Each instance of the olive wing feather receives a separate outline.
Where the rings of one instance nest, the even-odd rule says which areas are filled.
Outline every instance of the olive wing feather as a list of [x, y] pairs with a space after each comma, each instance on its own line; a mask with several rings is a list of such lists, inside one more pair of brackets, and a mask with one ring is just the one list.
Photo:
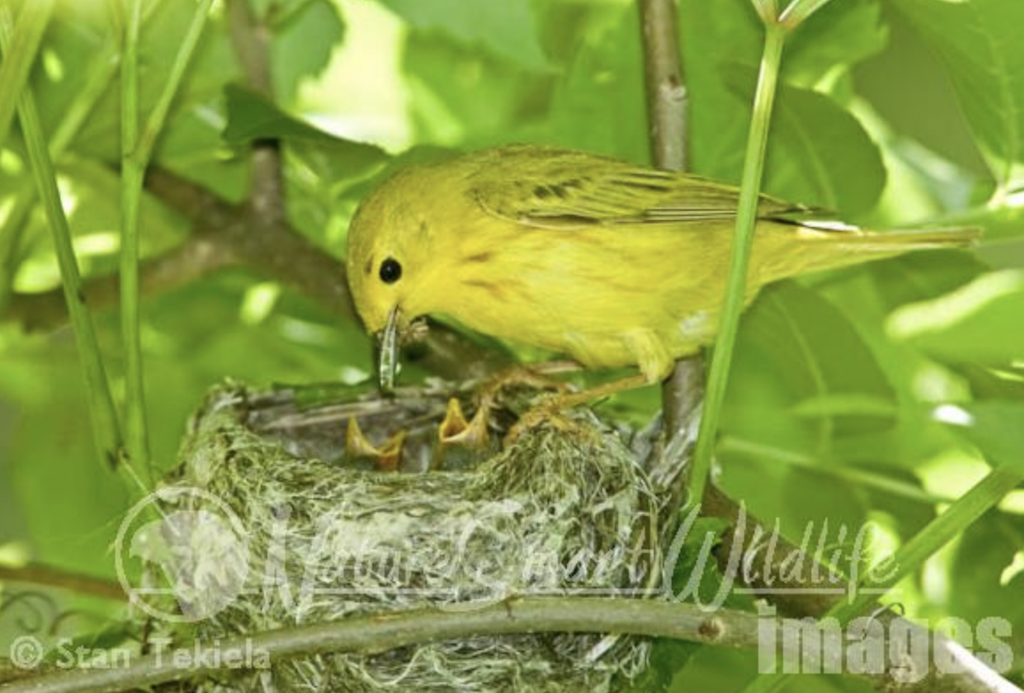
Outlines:
[[[532, 226], [559, 228], [577, 228], [586, 226], [648, 223], [691, 224], [698, 230], [701, 222], [735, 219], [740, 189], [697, 176], [643, 168], [615, 160], [571, 151], [530, 146], [492, 150], [479, 160], [468, 193], [490, 215]], [[759, 216], [767, 218], [795, 218], [819, 211], [763, 195], [760, 202]]]

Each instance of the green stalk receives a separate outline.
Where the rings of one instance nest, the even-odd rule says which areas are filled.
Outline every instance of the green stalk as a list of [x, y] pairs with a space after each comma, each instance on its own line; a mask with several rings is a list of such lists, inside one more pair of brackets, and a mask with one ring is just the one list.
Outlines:
[[50, 139], [50, 152], [53, 159], [58, 159], [71, 144], [80, 131], [82, 126], [109, 87], [116, 74], [120, 58], [118, 48], [109, 47], [93, 61], [89, 71], [89, 77], [81, 88], [77, 91], [74, 99], [64, 112]]
[[794, 29], [814, 13], [831, 0], [793, 0], [779, 16], [778, 22], [791, 30]]
[[[851, 592], [852, 600], [838, 603], [825, 615], [838, 618], [844, 624], [861, 615], [879, 599], [876, 590], [890, 588], [903, 578], [921, 567], [925, 561], [962, 533], [988, 510], [996, 506], [1005, 496], [1024, 480], [1024, 474], [1010, 468], [996, 468], [908, 541], [891, 557], [892, 569], [880, 579], [874, 579], [871, 569], [856, 585], [856, 592]], [[862, 592], [866, 588], [874, 591], [870, 593]]]
[[932, 506], [941, 503], [952, 503], [954, 499], [936, 496], [917, 486], [882, 473], [871, 472], [864, 469], [849, 466], [831, 458], [817, 459], [811, 455], [725, 434], [719, 441], [717, 448], [718, 453], [738, 453], [772, 463], [777, 463], [807, 470], [814, 474], [830, 477], [859, 486], [897, 496], [903, 499]]
[[696, 449], [688, 481], [688, 505], [701, 503], [712, 461], [717, 428], [724, 398], [740, 314], [743, 308], [748, 264], [758, 210], [759, 193], [771, 114], [787, 30], [779, 24], [769, 23], [766, 27], [766, 37], [755, 97], [744, 167], [737, 217], [736, 232], [726, 294], [721, 315], [720, 331], [713, 353]]
[[18, 101], [13, 97], [21, 93], [27, 82], [29, 74], [54, 6], [54, 0], [33, 0], [23, 3], [17, 22], [18, 32], [11, 33], [12, 20], [9, 7], [0, 7], [0, 20], [6, 27], [7, 38], [3, 47], [3, 59], [0, 63], [0, 95], [5, 95], [0, 100], [0, 150], [4, 145], [14, 116]]
[[[981, 517], [985, 512], [998, 504], [1002, 498], [1024, 480], [1024, 473], [997, 467], [899, 549], [891, 558], [892, 570], [888, 571], [882, 579], [870, 579], [874, 571], [868, 570], [865, 578], [857, 582], [854, 600], [837, 603], [824, 617], [834, 617], [844, 624], [861, 615], [878, 600], [877, 589], [887, 589], [909, 574], [921, 567], [924, 562]], [[744, 689], [743, 693], [774, 693], [782, 689], [791, 677], [785, 674], [764, 674], [755, 679]], [[870, 593], [863, 593], [864, 588], [873, 589]]]
[[[85, 85], [77, 94], [50, 137], [49, 152], [52, 161], [57, 161], [77, 135], [82, 125], [112, 81], [118, 64], [118, 50], [108, 50], [96, 60]], [[27, 184], [18, 194], [13, 208], [0, 227], [0, 315], [11, 296], [13, 282], [20, 258], [18, 252], [22, 235], [26, 227], [29, 215], [34, 208], [36, 200], [36, 187]]]
[[13, 284], [19, 261], [19, 251], [22, 237], [31, 213], [35, 205], [35, 189], [28, 185], [17, 196], [14, 203], [0, 228], [0, 315], [3, 315], [7, 304], [13, 292]]
[[778, 23], [779, 12], [777, 5], [777, 0], [751, 0], [751, 1], [763, 24], [768, 25]]
[[177, 93], [210, 11], [212, 0], [203, 0], [197, 9], [192, 22], [177, 54], [167, 81], [140, 135], [139, 128], [138, 79], [138, 50], [142, 0], [127, 0], [128, 14], [125, 32], [124, 59], [122, 65], [122, 233], [120, 273], [121, 315], [126, 358], [126, 398], [125, 417], [127, 448], [132, 459], [149, 467], [150, 458], [145, 400], [144, 373], [141, 341], [139, 271], [139, 213], [144, 175], [159, 135], [162, 131], [172, 102]]
[[148, 164], [157, 139], [163, 128], [171, 105], [178, 91], [186, 70], [200, 39], [214, 0], [202, 0], [197, 8], [192, 21], [176, 56], [166, 83], [140, 137], [138, 150], [134, 155], [142, 164]]
[[[62, 207], [54, 170], [49, 155], [35, 103], [29, 90], [23, 89], [16, 101], [25, 144], [39, 195], [51, 229], [62, 276], [62, 282], [71, 321], [78, 345], [88, 392], [95, 443], [101, 459], [116, 463], [121, 450], [121, 438], [116, 415], [93, 324], [85, 305], [83, 285], [79, 273], [67, 221]], [[6, 54], [11, 43], [12, 29], [5, 17], [0, 16], [0, 43]]]
[[121, 199], [122, 231], [120, 265], [121, 320], [126, 362], [125, 424], [126, 444], [129, 458], [141, 468], [150, 469], [140, 324], [138, 254], [138, 216], [145, 165], [145, 161], [136, 157], [139, 137], [138, 114], [138, 44], [141, 15], [141, 0], [127, 0], [127, 21], [125, 25], [123, 60], [121, 66], [122, 102], [121, 134], [122, 154]]
[[[766, 37], [748, 142], [737, 221], [736, 244], [733, 250], [732, 263], [720, 330], [711, 365], [707, 394], [689, 484], [689, 504], [701, 502], [715, 447], [715, 435], [724, 397], [739, 318], [743, 305], [747, 265], [756, 219], [758, 199], [770, 113], [781, 63], [781, 56], [786, 35], [829, 0], [793, 0], [779, 16], [775, 0], [752, 0], [766, 28]], [[744, 688], [744, 693], [767, 693], [780, 689], [788, 679], [779, 675], [761, 675]]]

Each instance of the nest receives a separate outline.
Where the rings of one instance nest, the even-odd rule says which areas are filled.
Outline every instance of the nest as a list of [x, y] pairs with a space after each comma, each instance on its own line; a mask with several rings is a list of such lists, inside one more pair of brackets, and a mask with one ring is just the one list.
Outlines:
[[[349, 419], [357, 418], [378, 439], [405, 430], [403, 468], [423, 466], [438, 456], [437, 427], [452, 394], [471, 404], [470, 393], [437, 387], [387, 401], [371, 395], [312, 407], [301, 407], [292, 392], [254, 393], [234, 385], [215, 390], [192, 421], [178, 470], [164, 485], [161, 514], [174, 525], [175, 542], [188, 544], [173, 567], [175, 590], [167, 599], [192, 622], [174, 635], [207, 641], [285, 627], [416, 608], [443, 608], [518, 595], [631, 594], [655, 587], [661, 570], [657, 494], [622, 437], [587, 412], [533, 427], [502, 452], [486, 446], [459, 470], [422, 473], [384, 473], [356, 464], [342, 451]], [[526, 634], [481, 637], [403, 647], [380, 653], [328, 653], [274, 662], [268, 672], [236, 671], [198, 685], [205, 690], [352, 691], [408, 690], [425, 691], [605, 691], [617, 677], [631, 678], [645, 667], [650, 642], [643, 638], [594, 634]], [[223, 539], [225, 525], [240, 528], [244, 545]], [[500, 428], [507, 413], [497, 410], [489, 427]]]

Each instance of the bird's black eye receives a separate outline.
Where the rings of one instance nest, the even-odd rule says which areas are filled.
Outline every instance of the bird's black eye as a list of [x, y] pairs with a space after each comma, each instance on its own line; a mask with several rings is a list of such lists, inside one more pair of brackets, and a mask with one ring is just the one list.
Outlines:
[[400, 279], [402, 274], [402, 266], [398, 261], [392, 258], [386, 258], [381, 264], [379, 272], [380, 279], [384, 282], [388, 284], [394, 283]]

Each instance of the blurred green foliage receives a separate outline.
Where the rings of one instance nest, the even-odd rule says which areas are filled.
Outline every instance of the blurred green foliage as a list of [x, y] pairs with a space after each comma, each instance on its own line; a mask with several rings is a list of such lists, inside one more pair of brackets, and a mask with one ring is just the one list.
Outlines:
[[[1024, 7], [1018, 0], [830, 2], [787, 46], [764, 186], [777, 195], [834, 210], [842, 219], [877, 226], [976, 224], [991, 232], [982, 251], [926, 253], [779, 285], [766, 292], [744, 318], [727, 404], [719, 457], [721, 487], [797, 539], [806, 523], [876, 524], [879, 554], [911, 536], [978, 478], [988, 464], [1021, 466], [1024, 455], [1024, 272], [1021, 166], [1024, 162]], [[289, 219], [299, 232], [341, 258], [348, 219], [371, 177], [412, 146], [462, 149], [525, 141], [573, 146], [641, 162], [649, 160], [637, 8], [625, 0], [250, 0], [271, 29], [275, 97], [270, 101], [245, 89], [222, 7], [214, 12], [153, 161], [231, 201], [245, 198], [251, 139], [283, 137]], [[95, 456], [74, 340], [65, 326], [31, 333], [5, 317], [5, 302], [59, 287], [59, 276], [44, 216], [31, 205], [33, 191], [19, 132], [13, 129], [0, 161], [0, 561], [32, 560], [100, 576], [114, 575], [108, 550], [130, 494]], [[353, 321], [340, 322], [306, 297], [267, 288], [267, 277], [235, 269], [143, 299], [143, 334], [153, 453], [158, 468], [171, 468], [188, 415], [211, 385], [229, 377], [253, 383], [330, 381], [370, 373], [369, 341]], [[119, 90], [111, 63], [120, 42], [108, 2], [60, 1], [29, 80], [49, 133], [85, 108], [82, 126], [57, 156], [62, 192], [83, 273], [93, 278], [111, 274], [117, 265]], [[679, 0], [680, 34], [690, 111], [690, 168], [730, 182], [738, 180], [763, 32], [748, 0]], [[1024, 629], [1024, 614], [1008, 590], [1019, 587], [1024, 554], [1024, 493], [1018, 491], [903, 586], [900, 599], [911, 615], [1005, 616]], [[754, 655], [684, 646], [659, 652], [653, 687], [726, 691], [753, 675]], [[146, 2], [141, 47], [142, 109], [151, 108], [194, 6], [187, 0]], [[189, 224], [149, 196], [141, 214], [143, 257], [156, 258], [186, 241]], [[95, 314], [116, 397], [123, 390], [119, 325], [112, 310]], [[859, 682], [821, 677], [802, 683], [803, 689], [858, 690]], [[656, 407], [654, 392], [624, 399], [646, 413]], [[97, 624], [112, 615], [89, 602]], [[0, 644], [14, 627], [0, 618]]]

